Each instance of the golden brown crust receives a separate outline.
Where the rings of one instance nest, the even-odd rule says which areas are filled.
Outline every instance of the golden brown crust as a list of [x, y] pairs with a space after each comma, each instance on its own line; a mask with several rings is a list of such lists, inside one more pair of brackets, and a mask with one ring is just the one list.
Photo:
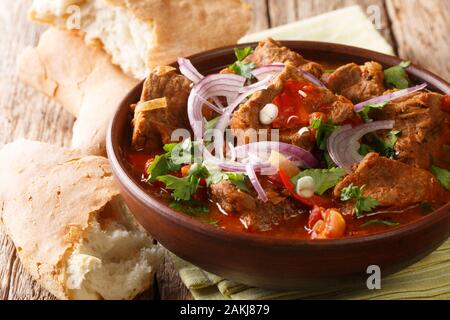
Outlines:
[[110, 57], [98, 46], [85, 44], [81, 35], [75, 31], [66, 31], [50, 28], [41, 37], [39, 44], [36, 48], [27, 48], [18, 61], [18, 72], [21, 80], [61, 103], [63, 107], [78, 118], [74, 128], [72, 147], [81, 149], [85, 154], [105, 155], [105, 140], [107, 126], [120, 102], [125, 95], [137, 84], [137, 80], [131, 78], [123, 74], [122, 70], [110, 63]]
[[107, 159], [95, 156], [83, 156], [77, 151], [72, 151], [44, 143], [25, 140], [19, 140], [3, 147], [0, 151], [0, 181], [5, 182], [0, 184], [0, 216], [7, 232], [15, 244], [21, 261], [34, 278], [41, 282], [45, 288], [61, 299], [69, 298], [65, 282], [64, 266], [72, 248], [81, 238], [93, 217], [97, 215], [106, 204], [120, 193], [114, 182]]
[[[107, 0], [106, 2], [112, 6], [126, 8], [140, 20], [154, 25], [152, 46], [147, 55], [147, 63], [149, 68], [174, 62], [177, 57], [187, 56], [210, 49], [235, 44], [249, 29], [251, 22], [251, 8], [245, 1], [239, 0]], [[65, 17], [48, 17], [44, 20], [40, 19], [38, 14], [31, 9], [29, 16], [33, 20], [46, 23], [57, 24], [59, 19]]]

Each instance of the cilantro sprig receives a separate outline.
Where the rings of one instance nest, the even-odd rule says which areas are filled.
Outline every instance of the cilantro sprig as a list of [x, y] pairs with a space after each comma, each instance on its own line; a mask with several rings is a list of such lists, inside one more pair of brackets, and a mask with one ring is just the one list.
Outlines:
[[316, 130], [316, 143], [320, 150], [324, 151], [327, 149], [326, 144], [328, 139], [332, 132], [338, 128], [338, 126], [334, 125], [331, 119], [328, 120], [328, 122], [323, 121], [323, 117], [319, 117], [321, 118], [316, 118], [311, 120], [310, 128]]
[[359, 113], [364, 122], [371, 122], [372, 120], [369, 115], [372, 110], [378, 110], [383, 109], [388, 103], [389, 105], [389, 101], [384, 101], [386, 102], [377, 103], [373, 103], [365, 105], [361, 111]]
[[192, 200], [188, 200], [190, 201], [173, 201], [170, 205], [170, 207], [174, 209], [185, 213], [192, 216], [200, 216], [209, 213], [210, 211], [207, 205], [206, 206], [203, 202]]
[[247, 48], [235, 48], [234, 50], [237, 61], [228, 67], [229, 70], [233, 72], [246, 78], [250, 79], [252, 78], [252, 74], [251, 73], [255, 68], [256, 66], [254, 62], [245, 62], [243, 61], [247, 56], [253, 52], [253, 49], [249, 47], [245, 47]]
[[196, 192], [199, 187], [200, 179], [205, 179], [208, 177], [209, 173], [206, 167], [202, 165], [196, 163], [191, 166], [187, 176], [181, 178], [171, 175], [165, 175], [155, 178], [159, 181], [165, 183], [166, 189], [173, 190], [172, 197], [177, 201], [189, 201]]
[[383, 139], [376, 134], [372, 134], [366, 138], [369, 144], [368, 145], [364, 144], [359, 148], [359, 153], [364, 156], [368, 153], [373, 151], [377, 152], [382, 156], [392, 159], [397, 159], [397, 152], [395, 148], [399, 136], [402, 132], [395, 130], [389, 132], [386, 139]]
[[370, 212], [379, 205], [379, 202], [375, 199], [371, 197], [365, 197], [361, 194], [365, 186], [359, 187], [352, 184], [342, 190], [341, 195], [341, 201], [348, 201], [352, 199], [356, 199], [355, 206], [355, 213], [357, 218], [362, 218], [365, 212]]
[[328, 169], [310, 169], [304, 170], [294, 177], [292, 179], [293, 184], [296, 185], [297, 181], [302, 177], [309, 176], [313, 178], [314, 182], [315, 189], [315, 193], [319, 195], [323, 195], [326, 191], [333, 187], [344, 177], [346, 173], [344, 169], [338, 168], [332, 168]]
[[450, 190], [450, 171], [433, 165], [431, 169], [431, 170], [436, 177], [443, 186], [448, 190]]
[[411, 82], [407, 73], [405, 69], [406, 69], [411, 65], [411, 61], [404, 61], [398, 65], [385, 70], [384, 74], [386, 86], [389, 88], [405, 89], [410, 86]]
[[217, 184], [223, 180], [227, 180], [231, 182], [233, 184], [240, 190], [246, 192], [250, 192], [250, 191], [247, 184], [247, 176], [241, 173], [229, 172], [223, 172], [217, 171], [212, 173], [209, 176], [206, 180], [207, 185], [209, 186], [213, 184]]
[[374, 220], [370, 220], [363, 224], [358, 227], [360, 228], [364, 228], [368, 227], [372, 225], [383, 225], [389, 227], [394, 227], [400, 225], [400, 223], [392, 221], [386, 220], [376, 219], [372, 219]]

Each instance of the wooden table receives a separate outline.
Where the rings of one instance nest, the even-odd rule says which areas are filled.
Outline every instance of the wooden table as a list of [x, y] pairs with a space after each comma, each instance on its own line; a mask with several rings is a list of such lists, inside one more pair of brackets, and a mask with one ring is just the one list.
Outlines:
[[[254, 17], [252, 31], [256, 31], [302, 19], [349, 5], [359, 4], [366, 8], [376, 4], [382, 13], [382, 33], [402, 58], [411, 60], [440, 75], [450, 81], [450, 64], [449, 60], [450, 44], [450, 1], [446, 0], [268, 0], [249, 0], [253, 5]], [[2, 33], [0, 40], [0, 146], [20, 137], [45, 141], [64, 146], [69, 146], [74, 118], [51, 101], [19, 82], [15, 73], [15, 62], [17, 56], [25, 46], [36, 45], [44, 27], [27, 21], [26, 12], [31, 0], [1, 0], [0, 5], [0, 29]], [[15, 252], [14, 246], [0, 229], [0, 299], [55, 299], [52, 295], [38, 285], [24, 270]], [[148, 293], [141, 298], [172, 299], [191, 299], [190, 295], [180, 281], [170, 262], [166, 260], [157, 276], [153, 295]]]

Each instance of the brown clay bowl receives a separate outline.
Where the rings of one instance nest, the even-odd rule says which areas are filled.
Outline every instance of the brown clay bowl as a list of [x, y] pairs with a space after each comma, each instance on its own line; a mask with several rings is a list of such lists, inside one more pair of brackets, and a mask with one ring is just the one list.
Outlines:
[[[130, 129], [130, 104], [136, 103], [139, 99], [142, 88], [142, 82], [128, 94], [119, 107], [110, 127], [107, 139], [107, 150], [112, 169], [121, 189], [125, 201], [140, 223], [166, 248], [180, 257], [210, 272], [241, 283], [254, 286], [282, 289], [308, 288], [337, 283], [343, 285], [367, 278], [366, 268], [371, 265], [379, 265], [382, 276], [395, 272], [417, 261], [430, 253], [450, 237], [450, 204], [426, 216], [420, 221], [382, 233], [363, 237], [318, 241], [281, 239], [227, 231], [202, 223], [191, 217], [173, 210], [163, 203], [159, 202], [145, 191], [126, 168], [124, 160], [124, 148], [128, 142]], [[380, 62], [386, 67], [399, 64], [401, 60], [395, 57], [353, 47], [318, 42], [288, 41], [284, 45], [313, 60], [327, 60], [362, 63], [372, 60]], [[189, 57], [202, 74], [215, 73], [234, 61], [233, 46], [214, 50]], [[442, 79], [412, 64], [409, 70], [411, 77], [417, 81], [429, 83], [429, 89], [450, 94], [450, 85]], [[256, 46], [255, 42], [239, 46]], [[365, 285], [365, 280], [357, 282]]]

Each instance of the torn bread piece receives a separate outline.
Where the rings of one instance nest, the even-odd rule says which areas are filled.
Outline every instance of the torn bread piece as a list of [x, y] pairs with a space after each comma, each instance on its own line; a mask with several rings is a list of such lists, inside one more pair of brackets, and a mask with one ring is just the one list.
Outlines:
[[100, 41], [105, 49], [112, 57], [113, 63], [120, 65], [124, 72], [138, 79], [143, 79], [151, 67], [167, 64], [175, 61], [177, 57], [188, 56], [202, 51], [233, 44], [248, 31], [251, 20], [251, 11], [249, 5], [240, 0], [57, 0], [34, 0], [29, 12], [29, 16], [32, 20], [49, 24], [66, 29], [78, 29], [84, 32], [86, 41]]
[[42, 35], [37, 48], [27, 47], [18, 60], [18, 73], [21, 80], [59, 102], [62, 106], [77, 118], [73, 130], [72, 147], [82, 150], [85, 154], [98, 155], [106, 155], [105, 143], [107, 127], [121, 101], [132, 88], [139, 82], [126, 75], [117, 67], [112, 64], [108, 55], [98, 46], [85, 44], [79, 32], [75, 31], [67, 31], [51, 28]]
[[15, 244], [19, 258], [30, 274], [59, 299], [131, 299], [151, 286], [155, 269], [159, 265], [160, 254], [151, 237], [138, 225], [123, 202], [113, 179], [107, 159], [95, 156], [83, 156], [77, 151], [72, 151], [44, 143], [25, 140], [19, 140], [3, 147], [0, 151], [0, 217], [6, 231]]

